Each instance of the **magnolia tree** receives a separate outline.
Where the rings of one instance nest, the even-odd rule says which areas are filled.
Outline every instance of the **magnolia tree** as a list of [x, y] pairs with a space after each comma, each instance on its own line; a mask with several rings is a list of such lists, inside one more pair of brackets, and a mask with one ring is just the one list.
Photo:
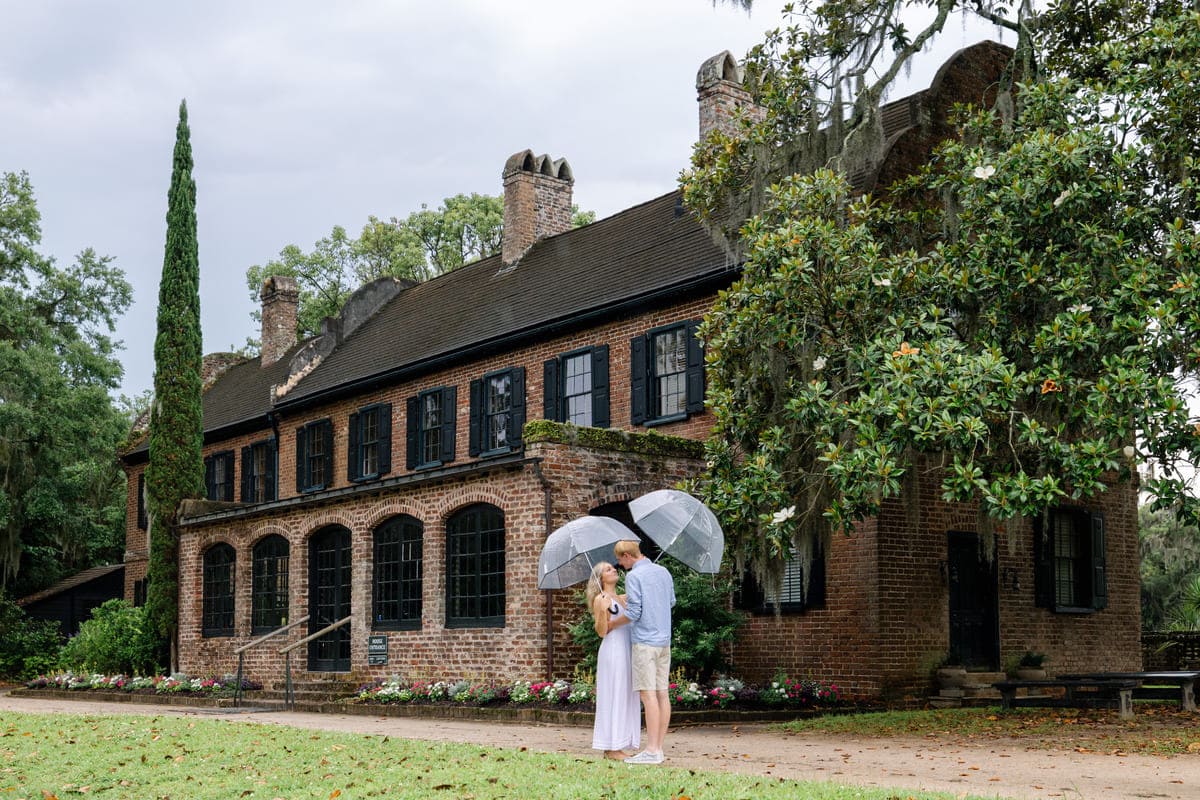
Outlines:
[[[1096, 30], [1074, 48], [1062, 47], [1061, 7], [1058, 20], [1023, 10], [1011, 24], [1021, 32], [1014, 73], [1027, 79], [1000, 89], [997, 106], [963, 113], [959, 138], [942, 146], [925, 169], [876, 199], [851, 192], [842, 165], [875, 153], [858, 108], [832, 142], [811, 123], [814, 107], [839, 107], [838, 86], [825, 90], [803, 70], [827, 44], [821, 69], [828, 71], [831, 17], [774, 37], [774, 50], [752, 52], [750, 74], [768, 93], [765, 120], [746, 120], [743, 136], [714, 135], [699, 145], [684, 184], [687, 201], [744, 254], [745, 273], [721, 298], [702, 326], [717, 431], [710, 444], [710, 468], [700, 487], [728, 527], [730, 548], [768, 587], [776, 584], [790, 552], [807, 561], [818, 538], [875, 515], [924, 469], [937, 477], [945, 500], [977, 503], [983, 533], [1067, 501], [1093, 496], [1147, 464], [1155, 465], [1148, 487], [1160, 503], [1192, 510], [1187, 465], [1200, 457], [1200, 426], [1188, 405], [1200, 357], [1200, 269], [1195, 182], [1200, 15], [1177, 9], [1145, 11], [1145, 25]], [[779, 165], [801, 163], [785, 146], [798, 138], [810, 162], [780, 178]], [[868, 8], [895, 10], [903, 4], [867, 3]]]

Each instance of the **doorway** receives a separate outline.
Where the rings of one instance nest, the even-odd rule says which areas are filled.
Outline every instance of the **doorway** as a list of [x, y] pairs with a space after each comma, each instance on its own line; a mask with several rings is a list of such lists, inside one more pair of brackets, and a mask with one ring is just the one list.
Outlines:
[[978, 534], [950, 531], [947, 539], [949, 600], [949, 643], [951, 650], [961, 656], [964, 666], [970, 669], [993, 671], [999, 670], [999, 639], [997, 578], [995, 557], [988, 558]]
[[[318, 532], [310, 539], [309, 552], [310, 577], [309, 606], [310, 620], [308, 626], [309, 634], [315, 633], [330, 624], [349, 616], [351, 609], [351, 554], [349, 529], [339, 526], [331, 526]], [[308, 670], [321, 672], [348, 672], [350, 668], [350, 623], [308, 643]]]

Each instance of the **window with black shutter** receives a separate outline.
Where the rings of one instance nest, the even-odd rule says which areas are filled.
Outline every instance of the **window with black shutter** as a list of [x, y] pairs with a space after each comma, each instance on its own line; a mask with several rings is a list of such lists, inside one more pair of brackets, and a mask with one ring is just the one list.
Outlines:
[[277, 441], [274, 437], [247, 445], [242, 450], [241, 502], [254, 503], [270, 502], [277, 499]]
[[824, 607], [826, 598], [826, 565], [823, 545], [817, 542], [810, 565], [810, 575], [806, 592], [804, 584], [805, 578], [803, 562], [794, 551], [786, 564], [778, 593], [769, 591], [758, 583], [748, 571], [743, 577], [740, 591], [736, 599], [738, 607], [758, 614], [775, 613], [777, 603], [780, 614], [799, 613], [808, 609]]
[[349, 417], [348, 477], [350, 481], [371, 480], [391, 471], [391, 404], [376, 404], [359, 409]]
[[374, 577], [373, 628], [385, 630], [415, 630], [421, 627], [423, 579], [423, 527], [419, 520], [407, 515], [403, 515], [385, 520], [374, 532]]
[[1088, 613], [1107, 607], [1106, 545], [1103, 514], [1082, 509], [1061, 507], [1050, 510], [1034, 523], [1035, 565], [1035, 599], [1038, 606], [1065, 613]]
[[406, 400], [406, 467], [410, 470], [432, 468], [455, 460], [456, 414], [457, 390], [451, 385], [427, 390]]
[[206, 494], [207, 499], [215, 501], [234, 501], [234, 451], [223, 451], [209, 456], [204, 459]]
[[296, 432], [296, 449], [297, 491], [303, 493], [318, 491], [330, 487], [333, 482], [333, 431], [330, 419], [323, 419], [298, 428]]
[[472, 380], [470, 387], [470, 422], [469, 455], [487, 457], [517, 451], [522, 447], [522, 431], [525, 421], [524, 367], [517, 367], [485, 374], [482, 379]]
[[703, 411], [705, 386], [703, 351], [696, 333], [697, 321], [690, 321], [654, 329], [631, 340], [631, 424], [651, 426], [681, 420]]
[[234, 632], [234, 604], [235, 552], [231, 545], [224, 543], [213, 545], [203, 555], [202, 580], [202, 634], [206, 637], [232, 636]]
[[609, 417], [608, 346], [604, 345], [570, 352], [544, 362], [544, 399], [543, 418], [580, 426], [606, 428], [610, 423]]

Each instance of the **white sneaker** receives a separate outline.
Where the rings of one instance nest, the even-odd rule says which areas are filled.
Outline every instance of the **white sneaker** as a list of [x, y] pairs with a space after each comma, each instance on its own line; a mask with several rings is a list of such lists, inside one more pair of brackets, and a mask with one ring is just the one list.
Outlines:
[[634, 764], [660, 764], [664, 762], [664, 757], [663, 753], [652, 753], [645, 750], [624, 759], [625, 763]]

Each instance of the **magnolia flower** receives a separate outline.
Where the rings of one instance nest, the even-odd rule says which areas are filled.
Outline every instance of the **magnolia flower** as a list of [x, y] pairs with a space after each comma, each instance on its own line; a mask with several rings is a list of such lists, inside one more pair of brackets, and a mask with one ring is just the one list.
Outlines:
[[1043, 383], [1041, 390], [1041, 394], [1043, 395], [1054, 392], [1062, 392], [1062, 387], [1053, 379], [1048, 378]]
[[1068, 188], [1063, 190], [1060, 194], [1053, 202], [1053, 206], [1057, 208], [1071, 195], [1071, 189]]
[[1071, 313], [1087, 313], [1092, 310], [1092, 306], [1090, 304], [1082, 303], [1068, 307], [1067, 311]]
[[824, 356], [818, 356], [813, 362], [813, 370], [818, 371], [822, 370], [826, 365], [827, 362]]
[[1131, 445], [1126, 445], [1123, 449], [1123, 453], [1127, 459], [1133, 460], [1136, 452], [1134, 447]]
[[893, 351], [892, 356], [898, 358], [903, 356], [919, 354], [921, 352], [919, 348], [911, 347], [908, 342], [902, 342], [901, 346], [899, 350]]
[[986, 166], [975, 167], [973, 174], [975, 178], [982, 180], [987, 180], [995, 174], [996, 170], [993, 165], [986, 165]]
[[776, 511], [772, 516], [772, 525], [778, 525], [792, 518], [795, 514], [795, 505]]
[[871, 281], [876, 286], [885, 287], [889, 287], [893, 284], [889, 278], [876, 278]]

